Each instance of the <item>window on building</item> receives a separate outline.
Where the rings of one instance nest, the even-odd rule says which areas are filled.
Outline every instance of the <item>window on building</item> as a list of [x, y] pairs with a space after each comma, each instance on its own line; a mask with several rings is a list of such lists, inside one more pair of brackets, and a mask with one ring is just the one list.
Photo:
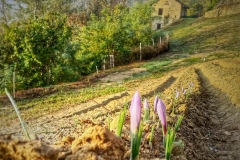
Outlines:
[[162, 15], [163, 13], [163, 8], [159, 8], [158, 15]]
[[161, 24], [159, 23], [157, 23], [157, 29], [161, 29]]

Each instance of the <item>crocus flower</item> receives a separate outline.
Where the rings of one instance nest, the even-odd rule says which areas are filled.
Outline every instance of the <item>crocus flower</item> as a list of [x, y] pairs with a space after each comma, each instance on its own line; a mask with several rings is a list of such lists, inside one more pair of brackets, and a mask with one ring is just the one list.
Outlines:
[[134, 95], [132, 99], [130, 108], [131, 124], [131, 131], [133, 134], [137, 134], [138, 132], [140, 122], [141, 118], [141, 97], [138, 91], [134, 94]]
[[187, 92], [187, 89], [184, 89], [183, 94], [184, 96]]
[[191, 84], [190, 82], [189, 87], [193, 87], [194, 85], [194, 84], [191, 80]]
[[176, 88], [176, 99], [178, 99], [180, 95], [180, 93]]
[[162, 100], [160, 99], [159, 98], [157, 105], [157, 112], [163, 128], [163, 134], [165, 138], [167, 131], [166, 116], [166, 108]]
[[187, 91], [188, 90], [183, 88], [185, 87], [182, 87], [182, 91], [183, 95], [185, 95]]
[[146, 98], [144, 101], [144, 121], [145, 121], [149, 120], [150, 112], [149, 104]]
[[159, 99], [158, 96], [156, 96], [154, 102], [154, 113], [156, 113], [157, 109], [157, 104]]
[[144, 101], [144, 110], [148, 110], [149, 108], [149, 104], [146, 98]]

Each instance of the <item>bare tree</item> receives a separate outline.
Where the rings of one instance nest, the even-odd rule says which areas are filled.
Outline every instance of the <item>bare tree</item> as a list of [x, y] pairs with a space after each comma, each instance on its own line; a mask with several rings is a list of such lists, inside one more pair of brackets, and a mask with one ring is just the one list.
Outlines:
[[1, 21], [7, 25], [9, 24], [12, 18], [12, 14], [11, 9], [12, 11], [12, 5], [6, 2], [6, 0], [0, 0], [0, 5], [1, 3], [0, 8], [0, 15]]

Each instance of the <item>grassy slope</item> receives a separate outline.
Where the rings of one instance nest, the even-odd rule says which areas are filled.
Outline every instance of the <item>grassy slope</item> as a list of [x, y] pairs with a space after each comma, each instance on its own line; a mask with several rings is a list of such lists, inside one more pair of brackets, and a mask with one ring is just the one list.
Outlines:
[[166, 31], [169, 32], [172, 38], [172, 46], [173, 50], [182, 53], [187, 53], [191, 54], [196, 53], [204, 53], [215, 52], [213, 53], [231, 52], [231, 53], [239, 51], [240, 47], [240, 40], [239, 42], [240, 34], [239, 29], [240, 25], [239, 18], [239, 14], [233, 15], [225, 17], [217, 18], [205, 19], [201, 18], [197, 19], [185, 19], [185, 21], [179, 25], [168, 28]]
[[[155, 76], [160, 76], [165, 73], [176, 68], [202, 62], [204, 57], [208, 60], [227, 57], [239, 56], [240, 46], [240, 34], [239, 29], [240, 25], [239, 18], [240, 14], [226, 17], [207, 19], [199, 18], [201, 19], [185, 19], [184, 21], [177, 25], [169, 27], [163, 30], [163, 32], [168, 32], [171, 37], [171, 49], [167, 57], [163, 58], [158, 58], [154, 60], [147, 62], [139, 67], [145, 67], [149, 70], [141, 74], [135, 75], [134, 81], [146, 81]], [[127, 88], [131, 88], [134, 83], [131, 79], [123, 83], [110, 86], [106, 86], [94, 85], [89, 88], [84, 88], [77, 90], [76, 89], [68, 91], [60, 90], [52, 95], [28, 100], [22, 100], [17, 102], [24, 119], [33, 119], [46, 114], [51, 113], [66, 107], [67, 106], [73, 106], [96, 97], [123, 91]], [[0, 117], [2, 117], [0, 121], [3, 126], [12, 123], [9, 120], [17, 118], [16, 114], [11, 109], [2, 109], [0, 112]], [[193, 58], [189, 56], [193, 54]], [[1, 103], [0, 107], [3, 107]]]

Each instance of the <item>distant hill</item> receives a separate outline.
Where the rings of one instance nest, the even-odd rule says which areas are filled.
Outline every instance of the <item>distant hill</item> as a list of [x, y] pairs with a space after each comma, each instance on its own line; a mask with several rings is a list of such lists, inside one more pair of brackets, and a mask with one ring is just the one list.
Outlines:
[[219, 17], [223, 16], [232, 15], [240, 13], [240, 0], [220, 0], [218, 4], [213, 10], [206, 12], [204, 16], [207, 18], [215, 17]]
[[[240, 0], [219, 0], [218, 4], [215, 6], [217, 7], [225, 5], [231, 5], [236, 3], [240, 3]], [[180, 1], [189, 6], [193, 3], [194, 3], [195, 0], [180, 0]], [[207, 0], [202, 0], [198, 1], [198, 3], [201, 3], [207, 5]]]
[[225, 6], [234, 5], [232, 4], [240, 3], [240, 0], [220, 0], [217, 6], [218, 7]]

